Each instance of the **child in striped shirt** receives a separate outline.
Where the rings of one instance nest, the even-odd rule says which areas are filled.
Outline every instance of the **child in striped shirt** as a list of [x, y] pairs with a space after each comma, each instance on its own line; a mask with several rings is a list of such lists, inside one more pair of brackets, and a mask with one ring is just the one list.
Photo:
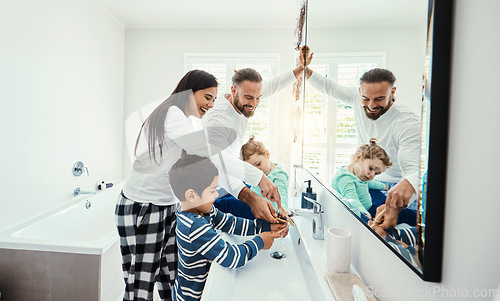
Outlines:
[[[229, 268], [238, 268], [243, 266], [250, 260], [256, 256], [258, 251], [262, 249], [268, 249], [272, 246], [274, 239], [281, 235], [274, 233], [288, 225], [285, 224], [274, 224], [261, 220], [250, 220], [238, 217], [218, 211], [213, 205], [217, 195], [216, 188], [218, 184], [218, 170], [209, 159], [194, 155], [185, 155], [173, 165], [168, 175], [174, 195], [181, 201], [181, 206], [177, 212], [177, 226], [176, 231], [178, 251], [178, 271], [173, 290], [173, 300], [185, 301], [190, 300], [200, 300], [212, 261]], [[252, 235], [259, 234], [241, 244], [233, 245], [223, 240], [216, 229], [232, 234], [241, 235]]]

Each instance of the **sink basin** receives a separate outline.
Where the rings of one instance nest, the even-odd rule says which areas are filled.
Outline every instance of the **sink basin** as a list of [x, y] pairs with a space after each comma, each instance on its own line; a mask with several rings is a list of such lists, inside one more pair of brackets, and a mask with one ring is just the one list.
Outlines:
[[[289, 235], [281, 239], [276, 239], [271, 249], [267, 250], [262, 250], [242, 268], [230, 270], [215, 263], [212, 264], [202, 298], [203, 301], [222, 301], [227, 300], [242, 301], [267, 300], [271, 301], [292, 300], [303, 301], [332, 300], [332, 297], [325, 297], [320, 281], [326, 282], [324, 277], [319, 278], [311, 262], [307, 248], [297, 227], [290, 227]], [[235, 244], [244, 242], [250, 238], [222, 233], [223, 239]], [[280, 259], [275, 259], [270, 256], [276, 251], [283, 253], [287, 257]]]

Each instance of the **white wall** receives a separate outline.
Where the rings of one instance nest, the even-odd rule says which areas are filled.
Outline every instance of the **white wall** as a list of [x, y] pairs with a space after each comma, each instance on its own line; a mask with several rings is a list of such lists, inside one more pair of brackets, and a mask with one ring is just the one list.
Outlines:
[[[1, 192], [0, 229], [4, 228], [69, 200], [74, 188], [94, 189], [97, 181], [104, 180], [112, 181], [121, 178], [122, 170], [124, 50], [124, 28], [87, 0], [56, 0], [40, 1], [3, 1], [0, 10], [0, 142], [0, 178]], [[72, 166], [77, 161], [83, 161], [88, 167], [91, 176], [73, 177]]]
[[372, 27], [321, 29], [310, 29], [308, 36], [308, 44], [313, 52], [317, 53], [332, 52], [387, 52], [386, 68], [392, 71], [395, 75], [397, 79], [395, 86], [397, 87], [396, 94], [397, 101], [409, 105], [417, 114], [421, 114], [422, 77], [424, 70], [424, 66], [426, 35], [426, 24], [419, 25], [380, 27]]
[[495, 122], [498, 118], [498, 90], [500, 63], [498, 56], [500, 52], [500, 37], [497, 32], [500, 27], [500, 21], [495, 14], [500, 11], [500, 2], [493, 0], [472, 1], [466, 0], [455, 0], [454, 16], [449, 143], [447, 175], [445, 225], [443, 241], [444, 247], [442, 283], [425, 283], [342, 207], [338, 203], [331, 200], [316, 182], [313, 186], [326, 203], [327, 226], [345, 227], [351, 230], [353, 239], [353, 264], [366, 283], [378, 294], [379, 300], [491, 300], [500, 282], [499, 229], [500, 196], [497, 190], [498, 182], [500, 135]]
[[[281, 55], [278, 73], [290, 72], [295, 64], [295, 52], [293, 48], [294, 37], [292, 29], [249, 30], [201, 29], [126, 29], [125, 79], [125, 98], [124, 115], [125, 119], [134, 112], [150, 102], [168, 97], [184, 74], [184, 52], [210, 53], [276, 53]], [[278, 154], [273, 154], [283, 166], [288, 166], [289, 162], [288, 116], [289, 104], [292, 98], [291, 87], [279, 93], [277, 99], [281, 112], [277, 116], [279, 124], [284, 126], [271, 129], [272, 136], [279, 137], [276, 132], [281, 128], [284, 132]], [[124, 156], [124, 175], [128, 175], [130, 168], [130, 162], [128, 156]], [[219, 98], [222, 94], [228, 91], [219, 91]], [[124, 152], [128, 153], [125, 145]]]
[[[125, 100], [124, 115], [125, 119], [143, 106], [153, 101], [166, 98], [184, 74], [184, 52], [230, 53], [276, 53], [282, 56], [278, 73], [289, 72], [295, 65], [296, 52], [292, 49], [295, 39], [292, 28], [288, 29], [250, 30], [198, 29], [126, 29], [125, 79]], [[415, 97], [406, 97], [406, 95], [420, 95], [425, 45], [425, 31], [423, 27], [412, 26], [402, 27], [389, 32], [388, 28], [354, 28], [318, 29], [312, 30], [308, 37], [308, 42], [314, 52], [383, 51], [387, 51], [387, 67], [395, 69], [396, 74], [401, 77], [398, 95], [405, 102]], [[278, 103], [277, 126], [271, 129], [271, 136], [278, 139], [278, 149], [272, 152], [272, 157], [277, 159], [278, 163], [287, 169], [290, 164], [291, 143], [289, 113], [292, 101], [291, 86], [276, 97]], [[130, 168], [129, 157], [124, 155], [124, 176], [128, 175]], [[369, 38], [369, 46], [365, 45], [359, 35]], [[396, 39], [396, 46], [386, 41]], [[126, 146], [123, 153], [128, 154]], [[416, 105], [420, 105], [420, 97]], [[218, 91], [220, 96], [224, 91]]]

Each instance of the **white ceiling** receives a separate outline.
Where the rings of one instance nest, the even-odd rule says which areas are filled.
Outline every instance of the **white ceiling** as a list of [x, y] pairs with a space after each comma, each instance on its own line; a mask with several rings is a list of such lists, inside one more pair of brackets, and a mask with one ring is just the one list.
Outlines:
[[[91, 0], [127, 28], [273, 28], [291, 28], [295, 27], [302, 0], [211, 0], [95, 0]], [[427, 0], [308, 0], [309, 13], [308, 17], [309, 27], [346, 27], [409, 24], [426, 24]]]

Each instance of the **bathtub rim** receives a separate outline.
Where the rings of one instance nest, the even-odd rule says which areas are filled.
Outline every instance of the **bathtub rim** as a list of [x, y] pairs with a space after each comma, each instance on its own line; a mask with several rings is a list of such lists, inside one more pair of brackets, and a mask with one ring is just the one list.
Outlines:
[[23, 221], [8, 227], [0, 231], [0, 249], [13, 249], [20, 250], [41, 251], [99, 255], [104, 253], [116, 243], [119, 238], [117, 230], [109, 233], [100, 239], [87, 241], [66, 243], [62, 240], [56, 240], [50, 241], [42, 239], [17, 237], [13, 235], [32, 224], [37, 222], [67, 208], [71, 207], [97, 196], [102, 196], [107, 193], [110, 197], [114, 195], [113, 201], [116, 202], [125, 181], [121, 180], [115, 182], [114, 186], [104, 191], [97, 191], [95, 195], [83, 195], [75, 197], [65, 202]]

